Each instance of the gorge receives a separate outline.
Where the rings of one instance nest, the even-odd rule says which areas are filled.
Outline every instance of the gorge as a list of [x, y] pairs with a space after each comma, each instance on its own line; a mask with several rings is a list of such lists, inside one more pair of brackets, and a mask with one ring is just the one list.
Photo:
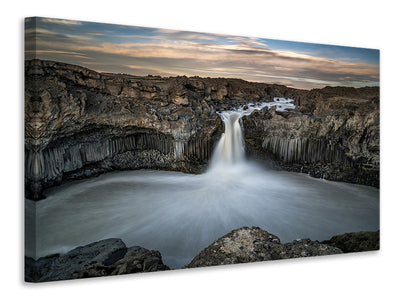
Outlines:
[[[34, 233], [27, 236], [27, 256], [36, 259], [57, 253], [65, 253], [77, 246], [115, 237], [121, 238], [130, 247], [142, 246], [160, 251], [167, 266], [174, 269], [186, 266], [199, 251], [224, 234], [237, 228], [256, 225], [278, 234], [282, 242], [289, 242], [306, 236], [314, 239], [325, 240], [336, 234], [354, 231], [379, 229], [379, 190], [373, 187], [347, 184], [317, 179], [302, 174], [271, 170], [245, 158], [245, 144], [241, 125], [242, 119], [267, 109], [273, 109], [281, 114], [296, 109], [292, 99], [274, 98], [274, 101], [255, 104], [248, 103], [243, 106], [217, 113], [223, 122], [223, 131], [216, 145], [207, 170], [201, 174], [190, 174], [171, 171], [143, 170], [116, 172], [89, 179], [67, 183], [44, 191], [45, 199], [35, 202], [27, 199], [26, 206], [28, 228], [35, 228]], [[179, 147], [171, 147], [175, 153], [174, 159], [179, 158]], [[152, 142], [148, 139], [149, 145], [156, 145], [157, 139]], [[136, 140], [132, 139], [130, 146], [136, 146]]]
[[227, 110], [252, 102], [271, 102], [276, 97], [292, 98], [296, 109], [284, 112], [275, 109], [261, 110], [243, 118], [244, 139], [246, 147], [246, 155], [257, 159], [271, 168], [307, 173], [314, 177], [379, 187], [379, 87], [358, 88], [328, 87], [322, 89], [300, 90], [278, 85], [249, 82], [238, 79], [187, 77], [183, 76], [165, 78], [154, 76], [143, 77], [123, 74], [100, 73], [78, 66], [53, 61], [31, 60], [25, 63], [25, 191], [28, 198], [38, 200], [43, 198], [43, 190], [52, 186], [75, 179], [89, 178], [112, 170], [159, 169], [198, 173], [204, 171], [216, 142], [222, 134], [223, 127], [217, 111]]
[[[42, 280], [77, 278], [78, 273], [63, 276], [60, 267], [69, 256], [82, 276], [98, 276], [92, 274], [123, 274], [128, 269], [137, 272], [240, 262], [284, 258], [341, 253], [340, 249], [301, 239], [326, 240], [337, 234], [379, 230], [379, 101], [379, 88], [326, 88], [319, 90], [298, 90], [282, 86], [248, 82], [238, 79], [186, 77], [136, 77], [132, 75], [99, 73], [82, 67], [47, 61], [34, 60], [26, 62], [25, 137], [25, 167], [26, 255], [30, 261], [41, 260], [44, 267], [53, 266], [53, 273], [45, 275]], [[250, 243], [254, 237], [261, 238], [280, 255], [258, 248], [256, 256], [242, 258], [241, 242]], [[101, 257], [101, 263], [85, 270], [76, 256], [83, 248], [87, 257]], [[111, 259], [92, 251], [104, 245], [108, 248]], [[215, 250], [222, 251], [223, 255], [214, 257]], [[27, 264], [33, 270], [37, 267], [35, 262]], [[139, 261], [133, 268], [129, 259]]]

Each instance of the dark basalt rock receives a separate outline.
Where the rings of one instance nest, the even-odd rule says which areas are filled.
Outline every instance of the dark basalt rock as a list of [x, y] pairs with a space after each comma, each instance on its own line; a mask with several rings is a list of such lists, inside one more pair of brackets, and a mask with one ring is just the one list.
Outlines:
[[[248, 152], [251, 156], [265, 160], [273, 161], [276, 167], [286, 170], [306, 173], [314, 177], [337, 181], [342, 181], [379, 187], [379, 104], [375, 100], [375, 91], [370, 89], [360, 90], [348, 89], [349, 95], [345, 97], [332, 96], [331, 93], [318, 93], [314, 90], [309, 92], [310, 97], [307, 101], [301, 100], [301, 105], [297, 111], [278, 112], [274, 110], [257, 112], [245, 118], [243, 122], [245, 139]], [[346, 94], [346, 88], [331, 89], [337, 90], [339, 95]], [[315, 103], [305, 112], [303, 105], [310, 102]], [[372, 94], [367, 95], [368, 91]]]
[[41, 282], [94, 277], [156, 271], [165, 270], [169, 270], [169, 267], [163, 264], [161, 254], [157, 251], [151, 251], [138, 246], [127, 248], [121, 239], [107, 239], [76, 248], [63, 255], [56, 255], [44, 257], [37, 260], [27, 257], [25, 259], [25, 281], [32, 282]]
[[[292, 258], [296, 258], [375, 250], [379, 250], [379, 232], [366, 232], [348, 233], [336, 236], [327, 241], [320, 242], [307, 239], [299, 239], [289, 243], [282, 244], [278, 237], [263, 230], [258, 227], [243, 227], [232, 231], [217, 240], [198, 254], [185, 268], [190, 268], [231, 264], [266, 261]], [[76, 248], [63, 255], [56, 254], [35, 260], [29, 257], [25, 257], [25, 282], [41, 282], [83, 278], [158, 271], [171, 269], [163, 264], [160, 252], [143, 248], [138, 246], [127, 248], [121, 240], [113, 238], [100, 241]]]
[[25, 281], [28, 282], [39, 282], [41, 278], [51, 270], [51, 267], [54, 261], [58, 258], [59, 258], [59, 254], [55, 254], [49, 256], [43, 257], [36, 260], [30, 257], [25, 257]]
[[231, 232], [220, 238], [199, 253], [185, 268], [222, 265], [283, 259], [336, 254], [343, 253], [338, 248], [307, 239], [297, 240], [290, 243], [281, 244], [278, 237], [263, 230], [257, 227], [242, 227]]
[[341, 249], [345, 253], [367, 251], [372, 251], [380, 249], [380, 230], [374, 232], [368, 231], [357, 232], [351, 233], [347, 233], [340, 235], [336, 235], [329, 240], [321, 242]]

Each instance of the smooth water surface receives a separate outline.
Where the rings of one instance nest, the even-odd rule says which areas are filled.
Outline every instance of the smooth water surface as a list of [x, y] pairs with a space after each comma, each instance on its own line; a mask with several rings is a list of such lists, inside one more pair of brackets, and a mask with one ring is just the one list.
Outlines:
[[337, 234], [348, 232], [379, 229], [379, 190], [371, 187], [326, 181], [295, 173], [262, 170], [255, 167], [246, 168], [232, 169], [230, 174], [214, 172], [198, 175], [193, 175], [174, 172], [144, 170], [109, 173], [96, 178], [73, 183], [48, 190], [46, 199], [36, 202], [36, 228], [37, 258], [54, 253], [65, 252], [75, 247], [105, 238], [114, 237], [121, 238], [129, 246], [139, 245], [146, 248], [160, 250], [165, 263], [172, 268], [178, 268], [188, 263], [204, 248], [223, 235], [234, 229], [244, 226], [257, 226], [279, 236], [282, 242], [288, 242], [298, 238], [310, 238], [314, 240], [323, 240]]

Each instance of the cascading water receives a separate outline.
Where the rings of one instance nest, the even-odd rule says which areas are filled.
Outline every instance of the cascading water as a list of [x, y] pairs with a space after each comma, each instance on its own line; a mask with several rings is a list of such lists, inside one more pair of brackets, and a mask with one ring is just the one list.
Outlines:
[[295, 108], [294, 104], [292, 103], [293, 99], [275, 98], [273, 102], [265, 102], [255, 105], [251, 103], [234, 110], [219, 112], [218, 114], [223, 122], [224, 124], [224, 132], [218, 142], [211, 159], [211, 163], [208, 172], [213, 172], [219, 169], [221, 169], [227, 173], [229, 169], [245, 163], [245, 148], [240, 120], [243, 116], [247, 116], [251, 114], [256, 110], [260, 110], [266, 107], [270, 108], [275, 105], [277, 111], [284, 111]]
[[219, 114], [224, 124], [225, 130], [220, 139], [213, 154], [211, 168], [215, 167], [221, 164], [231, 165], [242, 162], [244, 158], [244, 146], [242, 132], [239, 120], [241, 118], [241, 114], [237, 112], [223, 112]]
[[[56, 253], [62, 253], [79, 246], [110, 237], [120, 238], [129, 246], [137, 245], [160, 251], [164, 261], [170, 268], [180, 268], [215, 240], [232, 230], [245, 226], [257, 226], [279, 236], [282, 242], [288, 242], [298, 238], [310, 238], [314, 240], [328, 239], [334, 235], [348, 232], [379, 229], [379, 189], [313, 178], [303, 174], [265, 170], [245, 159], [244, 148], [240, 119], [256, 110], [274, 106], [279, 111], [295, 107], [290, 99], [277, 98], [274, 102], [251, 105], [234, 110], [219, 113], [225, 129], [215, 149], [210, 166], [206, 173], [198, 175], [152, 170], [140, 170], [108, 173], [95, 178], [73, 182], [45, 190], [46, 199], [36, 202], [27, 199], [26, 211], [28, 219], [35, 223], [36, 233], [28, 236], [26, 255], [37, 258]], [[36, 235], [36, 240], [30, 239]]]
[[277, 111], [284, 111], [287, 109], [291, 109], [295, 108], [295, 105], [291, 103], [294, 99], [290, 99], [275, 97], [273, 102], [264, 102], [260, 104], [254, 104], [250, 103], [246, 105], [233, 110], [218, 112], [218, 114], [223, 122], [225, 129], [212, 155], [210, 169], [211, 170], [217, 167], [230, 167], [238, 164], [243, 163], [245, 157], [243, 136], [240, 121], [243, 116], [247, 116], [257, 110], [260, 110], [266, 107], [270, 108], [275, 105]]

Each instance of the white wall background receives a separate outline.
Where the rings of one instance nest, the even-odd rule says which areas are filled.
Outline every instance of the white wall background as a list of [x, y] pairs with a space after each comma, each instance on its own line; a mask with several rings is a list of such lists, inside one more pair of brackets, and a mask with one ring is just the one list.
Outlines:
[[[0, 220], [2, 225], [0, 286], [3, 299], [52, 299], [81, 299], [85, 298], [102, 299], [132, 298], [161, 299], [251, 299], [255, 298], [336, 299], [381, 299], [398, 297], [399, 241], [397, 229], [399, 229], [398, 213], [400, 198], [396, 190], [398, 163], [398, 133], [399, 95], [398, 91], [399, 47], [398, 31], [400, 27], [395, 1], [272, 1], [199, 0], [195, 1], [160, 0], [146, 1], [74, 1], [38, 1], [5, 1], [2, 6], [1, 31], [1, 138], [1, 166], [2, 208]], [[381, 153], [382, 173], [381, 196], [381, 252], [352, 254], [337, 256], [204, 269], [124, 276], [34, 285], [23, 283], [23, 61], [23, 18], [28, 16], [41, 16], [184, 30], [333, 44], [381, 49]]]

